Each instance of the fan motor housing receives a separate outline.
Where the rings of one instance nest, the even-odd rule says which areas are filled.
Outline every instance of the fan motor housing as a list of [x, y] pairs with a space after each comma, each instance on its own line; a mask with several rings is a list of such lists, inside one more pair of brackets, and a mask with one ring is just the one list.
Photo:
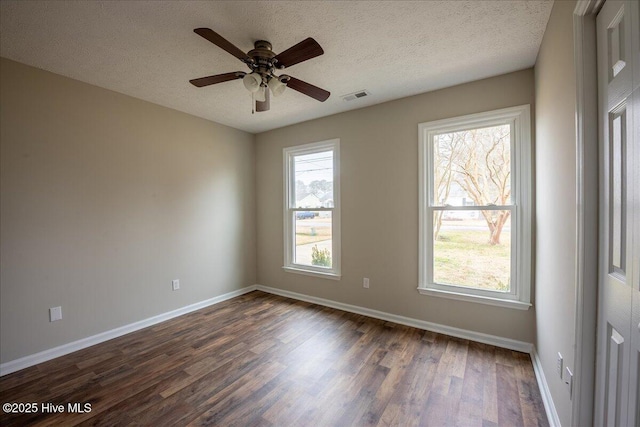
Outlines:
[[272, 73], [274, 68], [273, 61], [272, 59], [276, 56], [272, 50], [272, 46], [270, 42], [263, 40], [259, 40], [254, 43], [254, 49], [248, 52], [247, 55], [253, 59], [253, 64], [249, 67], [264, 75], [268, 75]]
[[272, 50], [272, 46], [270, 42], [262, 40], [259, 40], [254, 43], [254, 49], [248, 52], [247, 55], [253, 58], [266, 59], [270, 59], [276, 56]]

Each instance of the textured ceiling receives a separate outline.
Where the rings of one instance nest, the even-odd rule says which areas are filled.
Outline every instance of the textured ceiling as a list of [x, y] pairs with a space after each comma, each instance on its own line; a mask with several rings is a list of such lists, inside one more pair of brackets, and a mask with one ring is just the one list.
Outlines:
[[[551, 10], [551, 1], [267, 1], [22, 1], [2, 0], [0, 4], [0, 56], [254, 133], [529, 67], [534, 63]], [[270, 112], [251, 114], [251, 97], [239, 80], [198, 89], [188, 83], [188, 79], [226, 72], [246, 70], [246, 66], [229, 54], [192, 32], [196, 27], [210, 27], [244, 51], [251, 50], [256, 39], [270, 40], [275, 52], [280, 52], [307, 37], [315, 38], [325, 51], [324, 55], [286, 69], [286, 73], [330, 91], [332, 96], [322, 104], [290, 89], [278, 98], [272, 98]], [[371, 96], [346, 103], [340, 96], [367, 88]]]

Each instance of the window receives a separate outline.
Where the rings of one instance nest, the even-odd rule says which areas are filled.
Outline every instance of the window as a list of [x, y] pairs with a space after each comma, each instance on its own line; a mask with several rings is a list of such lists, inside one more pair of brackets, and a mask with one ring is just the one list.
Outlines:
[[335, 279], [340, 279], [340, 220], [339, 197], [339, 139], [320, 142], [284, 149], [285, 200], [284, 215], [284, 225], [285, 271], [314, 275]]
[[530, 307], [531, 235], [531, 176], [530, 109], [528, 105], [489, 112], [419, 124], [420, 173], [419, 292], [425, 294], [523, 309]]

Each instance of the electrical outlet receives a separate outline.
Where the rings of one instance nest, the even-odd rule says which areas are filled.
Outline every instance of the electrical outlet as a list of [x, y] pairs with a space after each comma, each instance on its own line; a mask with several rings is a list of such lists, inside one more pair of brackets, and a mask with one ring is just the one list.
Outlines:
[[369, 278], [363, 278], [363, 287], [368, 289], [369, 287]]
[[556, 367], [558, 375], [562, 378], [563, 370], [563, 357], [559, 351], [557, 354], [557, 365]]
[[179, 279], [174, 279], [176, 280], [172, 280], [172, 290], [175, 291], [180, 289], [180, 283]]
[[566, 366], [565, 371], [564, 381], [568, 388], [569, 394], [569, 398], [571, 401], [572, 397], [573, 377], [571, 370], [567, 367]]
[[53, 307], [49, 309], [50, 318], [50, 322], [52, 322], [63, 319], [62, 318], [62, 313], [61, 306], [57, 306], [59, 307]]

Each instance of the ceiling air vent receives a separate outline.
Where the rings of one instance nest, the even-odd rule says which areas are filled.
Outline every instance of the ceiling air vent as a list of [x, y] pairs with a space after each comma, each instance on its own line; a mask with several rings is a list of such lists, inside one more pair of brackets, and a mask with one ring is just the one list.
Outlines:
[[352, 101], [356, 99], [372, 95], [366, 90], [361, 90], [356, 92], [345, 95], [342, 96], [343, 100], [348, 101]]

